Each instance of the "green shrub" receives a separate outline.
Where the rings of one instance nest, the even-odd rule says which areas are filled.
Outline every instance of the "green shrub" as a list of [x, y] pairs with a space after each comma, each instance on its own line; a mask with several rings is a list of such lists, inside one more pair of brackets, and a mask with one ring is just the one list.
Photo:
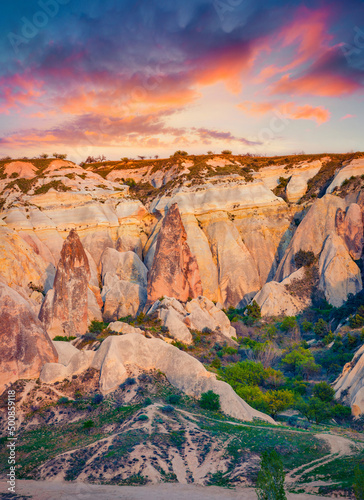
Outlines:
[[94, 333], [100, 333], [108, 327], [108, 324], [101, 321], [99, 321], [93, 320], [90, 325], [89, 328], [89, 332]]
[[73, 340], [77, 338], [74, 336], [69, 336], [71, 337], [57, 335], [57, 336], [53, 338], [53, 341], [60, 341], [71, 342], [69, 341]]
[[65, 404], [69, 402], [69, 399], [66, 397], [63, 396], [58, 399], [58, 404]]
[[256, 488], [256, 492], [259, 500], [286, 500], [286, 497], [284, 489], [285, 474], [284, 473], [282, 460], [276, 451], [272, 450], [273, 451], [264, 451], [262, 454], [261, 467], [258, 473]]
[[268, 408], [269, 413], [274, 419], [277, 415], [277, 414], [287, 409], [293, 405], [295, 400], [294, 394], [288, 390], [283, 389], [279, 390], [267, 391], [264, 395], [264, 400]]
[[88, 420], [83, 423], [83, 428], [85, 429], [89, 429], [93, 427], [94, 427], [94, 423], [93, 420]]
[[182, 396], [179, 394], [172, 394], [166, 398], [168, 403], [173, 405], [174, 404], [178, 404], [180, 401]]
[[256, 319], [260, 319], [261, 317], [261, 311], [260, 307], [256, 301], [254, 299], [253, 302], [249, 305], [247, 305], [246, 309], [247, 315], [251, 318]]
[[147, 415], [143, 414], [142, 414], [138, 416], [137, 419], [139, 421], [145, 421], [149, 419], [149, 417]]
[[335, 391], [334, 390], [327, 382], [323, 381], [315, 385], [313, 389], [313, 395], [321, 400], [321, 401], [329, 403], [333, 401], [335, 395]]
[[103, 401], [104, 398], [102, 394], [95, 394], [92, 399], [92, 404], [98, 405], [99, 404]]
[[280, 324], [279, 328], [283, 331], [286, 332], [293, 330], [296, 326], [297, 328], [297, 321], [295, 316], [286, 316]]
[[304, 332], [312, 331], [313, 329], [313, 323], [306, 320], [304, 320], [301, 325]]
[[201, 397], [199, 403], [202, 408], [211, 410], [215, 411], [220, 410], [220, 397], [217, 393], [216, 395], [212, 390], [210, 390], [206, 392], [201, 394]]
[[314, 332], [316, 336], [316, 337], [321, 338], [325, 337], [330, 331], [330, 327], [328, 323], [321, 318], [315, 323], [314, 328]]

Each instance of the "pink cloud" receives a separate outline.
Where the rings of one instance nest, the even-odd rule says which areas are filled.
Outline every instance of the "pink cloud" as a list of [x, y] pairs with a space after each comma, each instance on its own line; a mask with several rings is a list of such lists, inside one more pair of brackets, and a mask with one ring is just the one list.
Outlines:
[[272, 101], [270, 102], [259, 102], [245, 101], [237, 106], [237, 107], [249, 115], [256, 116], [263, 115], [274, 110], [278, 111], [289, 118], [295, 120], [303, 119], [316, 121], [319, 125], [329, 120], [330, 116], [330, 112], [321, 106], [299, 105], [293, 102]]

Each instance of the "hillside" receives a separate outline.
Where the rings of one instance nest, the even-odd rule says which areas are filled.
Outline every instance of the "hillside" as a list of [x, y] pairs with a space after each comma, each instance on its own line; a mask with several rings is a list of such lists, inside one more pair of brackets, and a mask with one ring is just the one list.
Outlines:
[[[274, 448], [280, 453], [286, 474], [286, 487], [292, 491], [352, 497], [356, 463], [364, 470], [363, 442], [364, 400], [364, 294], [363, 289], [364, 153], [305, 155], [265, 158], [226, 154], [193, 156], [178, 152], [170, 158], [95, 162], [78, 165], [63, 159], [12, 159], [0, 161], [0, 328], [1, 418], [2, 436], [6, 436], [5, 422], [6, 388], [16, 390], [18, 423], [18, 479], [82, 481], [98, 484], [125, 485], [170, 482], [205, 484], [220, 486], [254, 486], [263, 450]], [[6, 457], [6, 437], [2, 437], [0, 455]]]

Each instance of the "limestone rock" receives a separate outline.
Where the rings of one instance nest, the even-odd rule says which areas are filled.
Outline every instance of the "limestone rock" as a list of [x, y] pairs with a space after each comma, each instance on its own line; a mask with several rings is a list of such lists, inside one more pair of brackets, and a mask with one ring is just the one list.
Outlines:
[[160, 318], [162, 321], [163, 326], [167, 327], [170, 335], [177, 340], [181, 341], [186, 344], [190, 344], [192, 341], [192, 336], [189, 330], [184, 322], [184, 316], [178, 312], [173, 308], [161, 308], [160, 313]]
[[114, 390], [128, 377], [126, 368], [135, 366], [144, 370], [156, 369], [162, 371], [166, 376], [170, 383], [190, 396], [199, 397], [204, 392], [211, 390], [220, 395], [221, 409], [228, 415], [243, 420], [251, 421], [255, 417], [274, 423], [270, 417], [253, 409], [243, 400], [238, 396], [228, 384], [217, 380], [215, 375], [207, 371], [199, 361], [177, 348], [158, 339], [148, 339], [138, 334], [132, 333], [121, 336], [110, 336], [102, 343], [93, 360], [92, 367], [101, 371], [100, 378], [100, 389], [105, 394]]
[[359, 416], [364, 413], [364, 344], [355, 354], [352, 361], [346, 364], [343, 369], [342, 373], [335, 382], [334, 388], [336, 392], [335, 397], [338, 399], [343, 396], [344, 391], [348, 394], [345, 398], [346, 402], [351, 405], [353, 416]]
[[55, 335], [78, 336], [82, 335], [87, 331], [88, 323], [88, 282], [90, 278], [90, 270], [87, 257], [76, 231], [72, 230], [65, 241], [61, 253], [61, 257], [59, 261], [53, 289], [48, 292], [40, 312], [39, 317], [49, 333], [53, 338]]
[[58, 356], [58, 363], [63, 364], [61, 365], [67, 366], [69, 363], [72, 357], [80, 351], [73, 345], [69, 342], [65, 341], [55, 341], [53, 340], [52, 342], [57, 352]]
[[288, 201], [292, 203], [296, 202], [306, 193], [308, 185], [307, 181], [304, 177], [298, 176], [292, 176], [286, 187], [286, 193]]
[[120, 318], [128, 316], [128, 315], [135, 316], [144, 309], [147, 299], [147, 289], [138, 284], [123, 280], [119, 280], [118, 277], [107, 272], [104, 278], [104, 285], [102, 291], [102, 299], [104, 302], [103, 317], [105, 321], [114, 321]]
[[137, 254], [132, 251], [120, 252], [112, 248], [107, 248], [104, 252], [101, 258], [102, 275], [103, 279], [107, 273], [113, 276], [117, 276], [119, 280], [129, 281], [129, 282], [138, 284], [143, 287], [147, 287], [147, 277], [148, 271], [145, 265], [141, 261]]
[[288, 247], [275, 275], [274, 280], [280, 282], [291, 274], [297, 269], [295, 263], [294, 257], [299, 250], [312, 251], [315, 255], [319, 255], [326, 237], [335, 230], [335, 219], [336, 213], [339, 208], [344, 210], [346, 206], [345, 201], [333, 195], [325, 195], [314, 203], [298, 227]]
[[197, 262], [194, 256], [193, 256], [187, 243], [187, 237], [178, 208], [177, 204], [173, 204], [170, 208], [163, 221], [157, 240], [156, 249], [152, 266], [149, 273], [148, 280], [148, 302], [152, 303], [160, 297], [165, 296], [174, 297], [183, 302], [187, 301], [188, 297], [195, 297], [202, 294], [202, 289], [200, 276]]
[[31, 281], [37, 287], [42, 288], [47, 280], [47, 265], [37, 253], [33, 250], [32, 246], [25, 242], [14, 230], [1, 226], [0, 229], [0, 276], [8, 285], [13, 287], [14, 285], [26, 288]]
[[80, 374], [89, 368], [95, 355], [95, 351], [86, 350], [84, 351], [79, 351], [74, 354], [66, 366], [60, 363], [45, 363], [42, 368], [39, 379], [43, 383], [53, 383], [58, 381], [62, 381], [66, 378], [70, 378], [74, 375]]
[[324, 291], [326, 299], [329, 303], [336, 307], [340, 307], [346, 300], [350, 293], [355, 294], [362, 290], [362, 282], [360, 269], [351, 258], [343, 241], [334, 231], [326, 239], [319, 261], [320, 280], [319, 287]]
[[364, 241], [363, 236], [363, 215], [360, 206], [355, 203], [351, 203], [345, 213], [341, 208], [337, 210], [335, 223], [337, 232], [342, 238], [345, 243], [349, 253], [353, 260], [359, 260], [362, 254]]
[[119, 321], [115, 321], [117, 322], [111, 322], [108, 326], [108, 328], [112, 331], [123, 334], [134, 333], [136, 333], [143, 334], [143, 330], [139, 329], [141, 328], [136, 328], [129, 324]]
[[241, 301], [246, 293], [259, 290], [261, 286], [258, 270], [253, 258], [243, 242], [237, 229], [231, 221], [229, 221], [227, 215], [222, 213], [215, 213], [211, 218], [210, 222], [206, 227], [212, 253], [218, 264], [219, 282], [221, 297], [224, 306], [230, 305], [235, 306]]
[[52, 343], [43, 326], [33, 311], [29, 303], [14, 290], [9, 287], [4, 283], [0, 281], [0, 342], [1, 346], [0, 353], [0, 393], [4, 390], [7, 385], [21, 378], [37, 378], [44, 363], [57, 361], [57, 352]]
[[252, 298], [257, 302], [261, 309], [262, 317], [287, 316], [295, 316], [309, 306], [309, 301], [292, 295], [287, 289], [286, 287], [294, 282], [294, 280], [301, 280], [305, 278], [305, 272], [304, 268], [300, 268], [282, 281], [282, 282], [271, 281], [265, 284], [261, 290]]
[[236, 330], [231, 326], [230, 321], [224, 312], [220, 309], [211, 301], [205, 297], [199, 296], [198, 298], [194, 299], [186, 304], [186, 311], [189, 313], [185, 321], [193, 329], [201, 331], [205, 328], [208, 328], [213, 331], [217, 331], [230, 338], [236, 335]]
[[119, 236], [116, 244], [116, 250], [120, 252], [126, 252], [131, 251], [136, 253], [140, 260], [142, 259], [142, 252], [143, 248], [142, 246], [142, 242], [139, 236], [136, 236], [128, 234], [124, 234]]

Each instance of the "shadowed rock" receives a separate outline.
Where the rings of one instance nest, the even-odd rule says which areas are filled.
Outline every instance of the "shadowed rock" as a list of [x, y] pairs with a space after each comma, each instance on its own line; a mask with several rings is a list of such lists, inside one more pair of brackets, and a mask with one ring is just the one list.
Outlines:
[[337, 210], [335, 221], [336, 230], [339, 235], [344, 241], [351, 257], [355, 260], [359, 260], [362, 254], [363, 248], [363, 226], [362, 213], [359, 205], [353, 202], [348, 208], [346, 212], [340, 209]]
[[28, 302], [14, 290], [1, 281], [0, 283], [0, 393], [4, 390], [5, 386], [21, 378], [37, 378], [44, 363], [57, 362], [58, 357], [55, 349], [47, 333]]
[[162, 296], [166, 296], [173, 297], [183, 302], [187, 301], [189, 297], [195, 298], [202, 294], [202, 288], [198, 265], [194, 256], [193, 256], [187, 243], [187, 236], [181, 218], [177, 204], [173, 204], [169, 209], [167, 214], [164, 219], [157, 240], [156, 249], [151, 269], [148, 278], [148, 303], [152, 303]]
[[75, 230], [71, 230], [63, 245], [55, 279], [53, 289], [48, 292], [41, 308], [39, 316], [45, 327], [52, 338], [56, 335], [77, 336], [82, 335], [87, 331], [88, 321], [88, 282], [90, 278], [90, 270], [88, 260], [85, 251]]

